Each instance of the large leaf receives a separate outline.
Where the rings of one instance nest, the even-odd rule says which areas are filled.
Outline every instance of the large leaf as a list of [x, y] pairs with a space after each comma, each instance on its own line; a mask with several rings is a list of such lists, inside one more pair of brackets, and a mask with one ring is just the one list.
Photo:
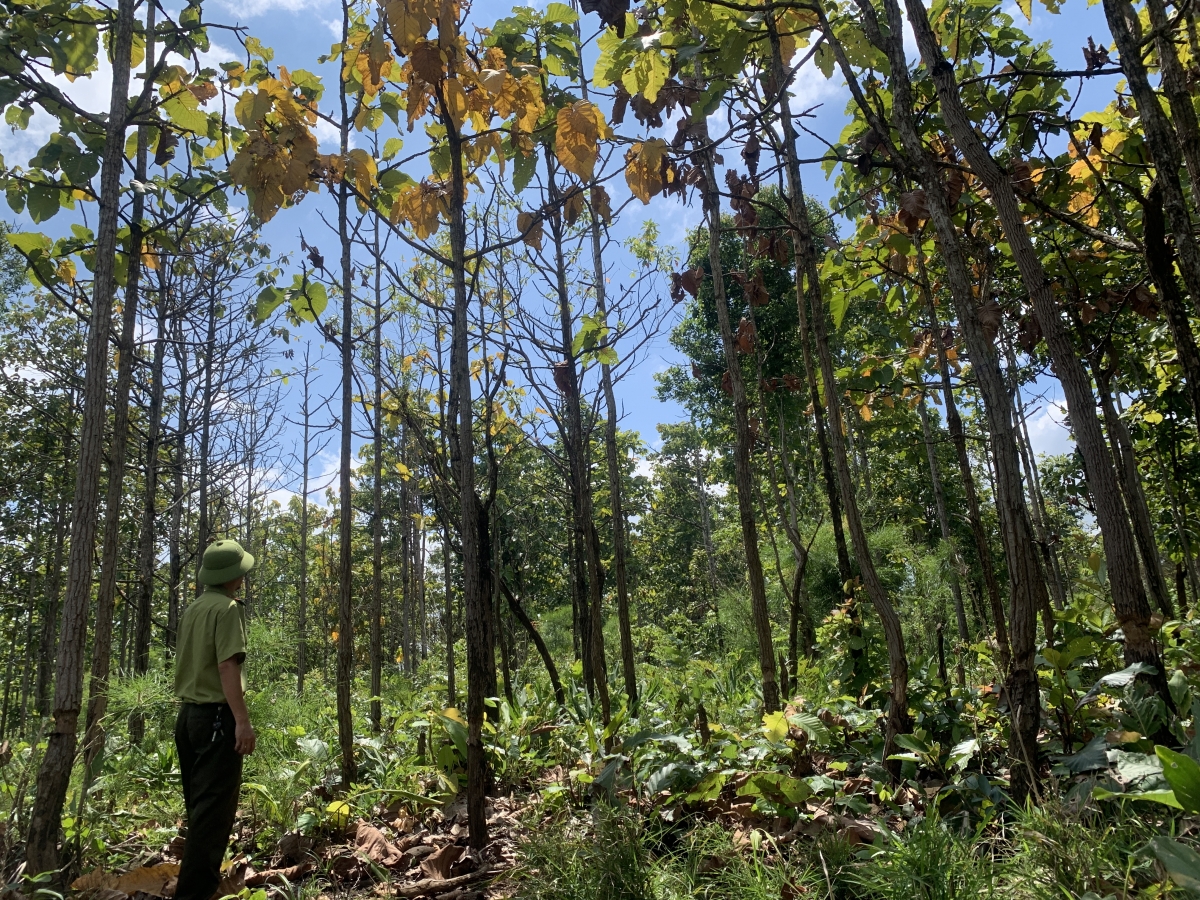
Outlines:
[[1200, 854], [1190, 847], [1161, 835], [1151, 839], [1150, 846], [1176, 885], [1186, 890], [1200, 891]]
[[1154, 667], [1142, 662], [1137, 662], [1120, 671], [1108, 674], [1100, 678], [1089, 691], [1076, 705], [1076, 711], [1093, 700], [1108, 688], [1124, 687], [1131, 683], [1140, 675], [1152, 674], [1156, 671]]
[[1155, 751], [1162, 764], [1164, 774], [1182, 808], [1190, 813], [1200, 812], [1200, 764], [1187, 756], [1160, 745], [1155, 747]]
[[1075, 754], [1061, 758], [1060, 762], [1065, 765], [1072, 774], [1080, 774], [1084, 772], [1105, 769], [1109, 766], [1107, 751], [1107, 746], [1104, 735], [1097, 735], [1083, 748]]
[[757, 773], [749, 778], [737, 791], [738, 796], [760, 797], [774, 802], [798, 805], [813, 795], [814, 791], [805, 781], [786, 774], [778, 773]]

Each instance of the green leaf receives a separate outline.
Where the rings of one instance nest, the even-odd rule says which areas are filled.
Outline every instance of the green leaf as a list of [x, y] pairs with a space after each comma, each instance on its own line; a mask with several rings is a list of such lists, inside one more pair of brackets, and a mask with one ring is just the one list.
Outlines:
[[392, 137], [387, 140], [384, 146], [382, 159], [385, 161], [389, 161], [395, 157], [403, 147], [403, 142], [400, 138]]
[[728, 780], [728, 773], [714, 772], [705, 776], [684, 798], [686, 802], [705, 802], [715, 800]]
[[10, 233], [6, 237], [13, 246], [27, 256], [32, 256], [37, 250], [48, 254], [52, 245], [49, 237], [40, 233]]
[[53, 217], [60, 210], [60, 192], [57, 187], [37, 185], [30, 188], [28, 194], [28, 211], [31, 218], [35, 223], [39, 224]]
[[274, 311], [286, 298], [285, 292], [280, 288], [273, 286], [266, 286], [259, 294], [256, 303], [255, 324], [260, 325], [267, 320]]
[[543, 22], [547, 24], [573, 24], [578, 18], [577, 13], [568, 5], [558, 2], [553, 2], [548, 4], [542, 18]]
[[1098, 786], [1093, 789], [1093, 797], [1098, 800], [1121, 799], [1139, 800], [1159, 803], [1177, 809], [1182, 809], [1173, 791], [1150, 791], [1114, 792]]
[[754, 775], [736, 791], [738, 796], [760, 797], [776, 802], [785, 802], [792, 805], [798, 805], [813, 795], [814, 791], [805, 781], [786, 774], [776, 773], [759, 773]]
[[537, 164], [537, 158], [535, 154], [527, 156], [518, 151], [514, 156], [513, 190], [517, 193], [524, 191], [529, 184], [536, 172]]
[[[302, 321], [314, 322], [324, 311], [328, 302], [328, 296], [325, 287], [318, 282], [308, 282], [302, 290], [293, 289], [289, 294], [288, 298], [294, 312]], [[300, 276], [296, 276], [297, 281], [301, 280]]]
[[1150, 845], [1154, 853], [1167, 871], [1174, 883], [1185, 890], [1200, 891], [1200, 854], [1190, 847], [1162, 835], [1151, 838]]
[[948, 757], [947, 764], [950, 768], [963, 768], [978, 751], [979, 746], [979, 742], [977, 738], [970, 738], [957, 744], [951, 749]]
[[206, 134], [208, 125], [208, 117], [199, 107], [199, 100], [189, 90], [181, 90], [178, 94], [163, 104], [163, 109], [173, 123], [183, 130], [199, 134]]
[[839, 290], [831, 290], [829, 300], [829, 305], [834, 324], [835, 330], [840, 330], [846, 313], [850, 304], [850, 295], [848, 291], [841, 289]]
[[1174, 792], [1176, 798], [1183, 809], [1190, 813], [1200, 812], [1200, 764], [1189, 757], [1157, 744], [1154, 750], [1163, 765], [1163, 773]]

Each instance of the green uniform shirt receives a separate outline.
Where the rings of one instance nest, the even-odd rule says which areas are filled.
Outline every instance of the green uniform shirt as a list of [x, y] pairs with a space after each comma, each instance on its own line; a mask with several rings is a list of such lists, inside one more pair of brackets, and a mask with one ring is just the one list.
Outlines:
[[[241, 603], [216, 587], [209, 587], [187, 607], [182, 619], [178, 636], [175, 675], [175, 693], [182, 701], [202, 704], [226, 702], [218, 667], [219, 663], [234, 657], [244, 657], [247, 650], [243, 607]], [[242, 690], [246, 688], [245, 675], [242, 671]]]

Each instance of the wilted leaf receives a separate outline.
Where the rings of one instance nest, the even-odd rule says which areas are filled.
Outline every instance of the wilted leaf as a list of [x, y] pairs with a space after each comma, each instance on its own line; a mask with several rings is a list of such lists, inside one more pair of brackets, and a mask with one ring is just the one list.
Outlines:
[[557, 129], [555, 147], [556, 157], [568, 171], [585, 181], [591, 179], [599, 153], [599, 140], [611, 138], [612, 132], [605, 122], [603, 114], [598, 107], [586, 100], [581, 100], [559, 109], [556, 119]]
[[540, 217], [533, 213], [523, 212], [518, 214], [517, 221], [517, 226], [522, 235], [522, 239], [525, 244], [541, 251], [543, 232], [543, 223]]
[[164, 897], [168, 883], [178, 876], [180, 869], [179, 864], [169, 863], [161, 863], [153, 866], [143, 867], [121, 875], [106, 874], [98, 868], [74, 881], [71, 886], [75, 891], [104, 890], [112, 890], [128, 895], [140, 892], [157, 897]]
[[465, 848], [452, 844], [448, 844], [429, 856], [420, 863], [421, 870], [431, 879], [444, 880], [449, 879], [451, 867], [462, 857]]
[[663, 140], [655, 138], [644, 142], [636, 143], [627, 153], [625, 175], [627, 183], [632, 193], [646, 205], [654, 195], [662, 192], [666, 186], [667, 145]]
[[355, 837], [355, 845], [358, 850], [366, 855], [371, 861], [384, 866], [392, 866], [401, 862], [404, 857], [403, 852], [389, 841], [379, 829], [364, 821], [359, 823]]

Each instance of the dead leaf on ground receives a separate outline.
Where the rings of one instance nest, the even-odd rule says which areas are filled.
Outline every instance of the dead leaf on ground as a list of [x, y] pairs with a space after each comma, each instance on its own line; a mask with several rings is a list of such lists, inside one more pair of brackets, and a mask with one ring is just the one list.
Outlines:
[[297, 865], [285, 868], [273, 869], [255, 873], [244, 880], [247, 887], [259, 887], [267, 885], [280, 885], [292, 884], [314, 871], [315, 867], [311, 861], [306, 861]]
[[463, 854], [465, 848], [450, 843], [428, 857], [420, 863], [421, 871], [431, 878], [444, 880], [450, 878], [450, 870]]
[[392, 866], [397, 864], [403, 859], [404, 853], [389, 841], [379, 829], [364, 821], [359, 823], [356, 833], [355, 840], [356, 849], [364, 853], [371, 861], [384, 866]]
[[142, 867], [121, 875], [105, 873], [98, 868], [76, 879], [71, 886], [76, 891], [110, 890], [129, 895], [140, 892], [157, 897], [165, 897], [167, 885], [178, 876], [180, 865], [172, 863], [161, 863], [157, 865]]

